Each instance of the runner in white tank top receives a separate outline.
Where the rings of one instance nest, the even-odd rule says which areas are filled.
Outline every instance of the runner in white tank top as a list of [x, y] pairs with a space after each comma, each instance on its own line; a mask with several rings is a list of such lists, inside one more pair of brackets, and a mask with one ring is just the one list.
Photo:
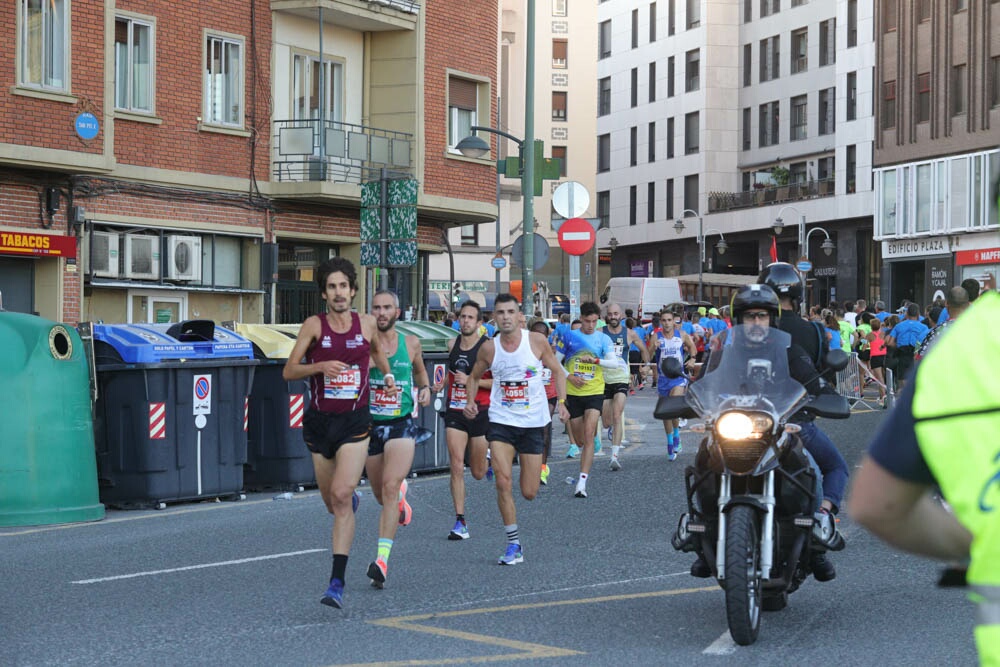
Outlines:
[[[543, 366], [549, 369], [556, 385], [560, 418], [565, 422], [569, 416], [565, 406], [566, 390], [565, 376], [545, 336], [522, 329], [519, 322], [518, 300], [510, 294], [501, 294], [496, 299], [494, 312], [500, 335], [483, 343], [473, 368], [467, 379], [467, 386], [476, 386], [487, 369], [492, 371], [493, 381], [489, 411], [490, 424], [487, 432], [496, 484], [498, 504], [507, 535], [507, 548], [498, 562], [503, 565], [512, 565], [523, 562], [512, 489], [512, 463], [516, 452], [519, 460], [521, 496], [531, 501], [538, 492], [544, 445], [544, 427], [551, 421], [541, 373]], [[464, 415], [473, 420], [479, 412], [474, 400], [466, 403]]]

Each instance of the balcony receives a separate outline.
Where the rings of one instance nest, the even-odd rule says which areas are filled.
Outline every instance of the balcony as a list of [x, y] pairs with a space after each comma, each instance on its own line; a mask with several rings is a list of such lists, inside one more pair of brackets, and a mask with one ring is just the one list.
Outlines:
[[415, 30], [420, 6], [419, 0], [271, 0], [271, 10], [314, 20], [318, 19], [320, 7], [324, 10], [324, 22], [363, 32], [372, 32], [402, 30]]
[[[274, 183], [299, 183], [316, 182], [357, 186], [364, 182], [379, 178], [381, 169], [387, 169], [397, 174], [413, 174], [412, 161], [413, 135], [395, 131], [335, 121], [313, 120], [280, 120], [274, 122], [272, 176]], [[294, 188], [289, 192], [304, 193], [303, 188]], [[310, 188], [314, 195], [322, 189]]]
[[761, 188], [756, 188], [750, 191], [728, 193], [722, 192], [715, 192], [709, 193], [708, 202], [709, 213], [722, 212], [726, 211], [764, 206], [831, 196], [835, 195], [835, 178], [825, 179], [779, 186], [772, 186]]

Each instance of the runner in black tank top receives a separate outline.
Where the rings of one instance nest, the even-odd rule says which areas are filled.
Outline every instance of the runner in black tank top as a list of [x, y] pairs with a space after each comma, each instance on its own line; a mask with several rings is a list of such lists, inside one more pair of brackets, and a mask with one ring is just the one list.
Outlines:
[[312, 389], [311, 407], [304, 420], [303, 436], [312, 454], [317, 483], [326, 508], [334, 517], [332, 535], [333, 565], [328, 589], [321, 599], [322, 604], [338, 608], [343, 606], [344, 576], [355, 527], [353, 513], [356, 509], [356, 489], [365, 465], [371, 420], [368, 408], [368, 362], [364, 359], [366, 351], [375, 367], [387, 374], [385, 391], [390, 395], [397, 391], [387, 360], [375, 338], [376, 324], [371, 316], [351, 313], [351, 302], [357, 290], [355, 267], [348, 260], [337, 257], [325, 261], [317, 268], [317, 285], [327, 307], [326, 313], [309, 317], [303, 324], [283, 372], [285, 381], [309, 379]]

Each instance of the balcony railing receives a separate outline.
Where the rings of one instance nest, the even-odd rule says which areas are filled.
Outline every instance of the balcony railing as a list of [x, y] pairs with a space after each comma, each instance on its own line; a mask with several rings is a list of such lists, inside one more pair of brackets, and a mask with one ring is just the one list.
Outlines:
[[831, 196], [835, 194], [835, 178], [825, 179], [779, 186], [772, 186], [754, 189], [749, 191], [728, 193], [724, 192], [710, 192], [708, 198], [709, 212], [720, 212], [738, 209], [772, 205], [773, 204]]
[[280, 120], [274, 122], [272, 177], [274, 181], [288, 182], [317, 181], [358, 184], [378, 178], [381, 169], [386, 168], [398, 173], [412, 173], [413, 135], [405, 133], [342, 122], [309, 120]]

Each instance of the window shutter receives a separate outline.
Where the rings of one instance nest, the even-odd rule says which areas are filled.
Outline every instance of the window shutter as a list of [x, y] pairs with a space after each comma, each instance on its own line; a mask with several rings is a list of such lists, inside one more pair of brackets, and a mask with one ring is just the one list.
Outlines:
[[476, 83], [468, 80], [455, 78], [449, 78], [449, 106], [452, 107], [470, 111], [477, 111], [478, 87]]

